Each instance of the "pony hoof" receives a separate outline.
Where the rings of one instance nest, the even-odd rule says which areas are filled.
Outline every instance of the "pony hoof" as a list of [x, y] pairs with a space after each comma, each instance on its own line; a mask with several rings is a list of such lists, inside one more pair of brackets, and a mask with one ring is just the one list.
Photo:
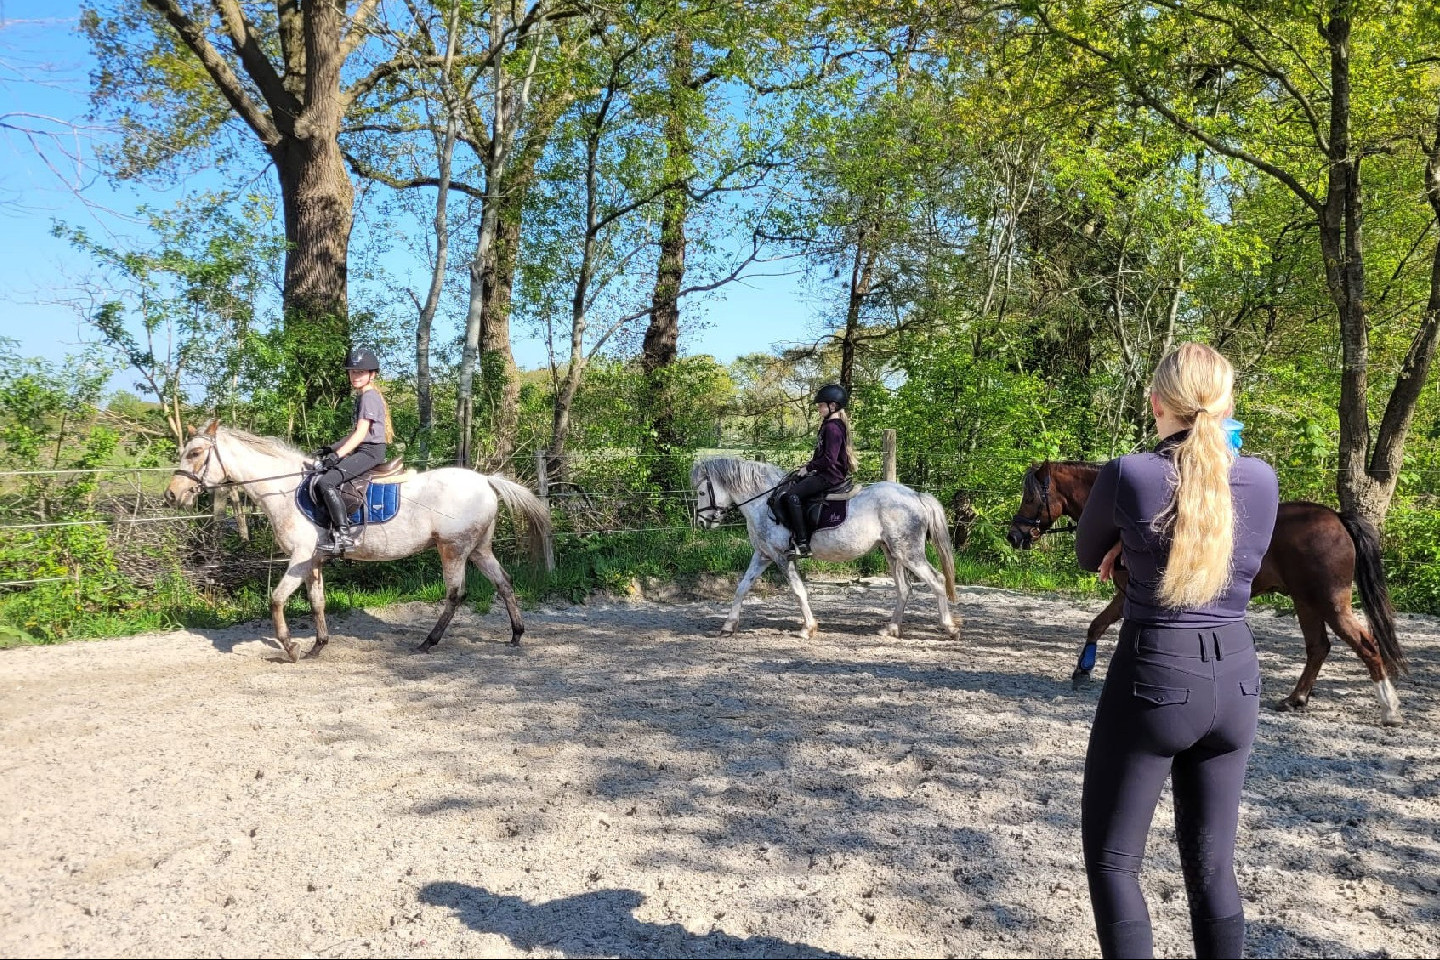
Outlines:
[[317, 641], [308, 651], [303, 658], [308, 659], [312, 659], [318, 657], [326, 645], [326, 641]]
[[513, 634], [508, 644], [513, 647], [519, 647], [521, 638], [519, 634]]
[[282, 649], [287, 658], [293, 663], [298, 662], [297, 649], [298, 651], [298, 645], [292, 641], [286, 640], [280, 640], [279, 642]]
[[1404, 725], [1404, 721], [1400, 714], [1396, 713], [1397, 714], [1387, 715], [1382, 718], [1382, 726], [1389, 728], [1397, 728]]
[[818, 626], [816, 627], [807, 627], [798, 632], [801, 640], [813, 640], [818, 633]]
[[1072, 691], [1077, 691], [1090, 684], [1093, 683], [1093, 675], [1088, 671], [1077, 670], [1072, 675], [1071, 681], [1072, 687]]
[[879, 631], [879, 635], [883, 637], [896, 638], [900, 637], [900, 630], [897, 626], [893, 625], [888, 625]]
[[435, 644], [434, 641], [426, 640], [414, 648], [414, 652], [427, 654], [430, 653]]
[[1273, 709], [1278, 712], [1286, 713], [1291, 712], [1303, 712], [1306, 707], [1306, 702], [1302, 701], [1297, 701], [1292, 698], [1287, 697], [1278, 701], [1273, 704]]
[[728, 626], [723, 626], [716, 632], [715, 636], [720, 637], [727, 637], [734, 636], [736, 632], [736, 627], [732, 625], [726, 625]]

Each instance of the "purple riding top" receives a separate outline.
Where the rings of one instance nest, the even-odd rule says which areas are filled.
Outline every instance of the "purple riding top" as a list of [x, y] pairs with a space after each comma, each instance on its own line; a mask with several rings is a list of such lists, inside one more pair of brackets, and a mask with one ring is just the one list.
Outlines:
[[1244, 619], [1252, 584], [1271, 541], [1278, 508], [1278, 481], [1272, 468], [1258, 457], [1237, 457], [1231, 472], [1230, 483], [1235, 515], [1234, 542], [1230, 584], [1210, 605], [1178, 610], [1164, 606], [1157, 598], [1170, 547], [1169, 532], [1155, 530], [1153, 521], [1170, 505], [1175, 470], [1168, 451], [1184, 439], [1189, 431], [1181, 431], [1160, 442], [1152, 452], [1132, 454], [1109, 461], [1100, 471], [1079, 523], [1076, 546], [1080, 567], [1094, 572], [1117, 539], [1123, 542], [1123, 564], [1130, 574], [1123, 611], [1125, 622], [1154, 626], [1212, 628]]
[[833, 486], [844, 482], [848, 474], [845, 463], [846, 424], [837, 417], [827, 419], [822, 423], [817, 444], [811, 459], [805, 466], [806, 472], [823, 478]]

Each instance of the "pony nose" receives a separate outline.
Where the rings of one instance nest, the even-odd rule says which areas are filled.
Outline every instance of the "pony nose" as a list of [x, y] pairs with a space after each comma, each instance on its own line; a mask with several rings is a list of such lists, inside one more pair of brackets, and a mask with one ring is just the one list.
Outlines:
[[163, 499], [166, 505], [170, 506], [174, 506], [176, 502], [176, 497], [173, 490], [167, 488], [163, 496]]
[[1021, 549], [1024, 544], [1024, 536], [1012, 526], [1007, 532], [1007, 539], [1012, 548], [1017, 549]]

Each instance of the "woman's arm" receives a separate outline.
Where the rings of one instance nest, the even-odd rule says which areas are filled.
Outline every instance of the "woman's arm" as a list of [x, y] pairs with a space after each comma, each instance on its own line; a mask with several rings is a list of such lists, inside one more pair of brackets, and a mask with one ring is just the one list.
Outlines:
[[354, 451], [366, 437], [370, 429], [370, 421], [363, 418], [357, 421], [355, 429], [347, 439], [334, 448], [336, 455], [342, 458]]
[[1107, 463], [1100, 471], [1078, 524], [1076, 543], [1077, 558], [1081, 569], [1094, 572], [1099, 570], [1107, 554], [1116, 544], [1120, 536], [1120, 529], [1115, 519], [1115, 500], [1120, 472], [1120, 460], [1116, 459]]

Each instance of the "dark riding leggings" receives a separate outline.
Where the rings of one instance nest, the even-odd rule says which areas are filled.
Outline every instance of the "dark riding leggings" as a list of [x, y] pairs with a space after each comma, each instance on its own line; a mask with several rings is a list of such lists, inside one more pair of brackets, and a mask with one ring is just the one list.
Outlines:
[[[322, 503], [326, 504], [326, 512], [330, 513], [328, 491], [336, 491], [342, 484], [359, 476], [383, 464], [386, 447], [380, 443], [364, 443], [338, 462], [335, 466], [321, 474], [315, 481]], [[331, 527], [340, 527], [345, 517], [331, 517], [330, 522]]]
[[789, 486], [782, 495], [781, 502], [784, 513], [783, 520], [797, 544], [808, 543], [809, 537], [805, 529], [804, 516], [804, 502], [825, 495], [833, 486], [832, 482], [817, 474], [812, 474], [798, 480]]
[[1138, 880], [1151, 821], [1167, 773], [1172, 779], [1177, 840], [1187, 892], [1197, 958], [1240, 958], [1244, 943], [1244, 916], [1233, 867], [1241, 790], [1258, 720], [1259, 670], [1251, 632], [1243, 621], [1212, 629], [1144, 627], [1126, 622], [1102, 691], [1086, 757], [1082, 803], [1082, 838], [1092, 905], [1103, 957], [1149, 958], [1153, 949], [1149, 915]]

